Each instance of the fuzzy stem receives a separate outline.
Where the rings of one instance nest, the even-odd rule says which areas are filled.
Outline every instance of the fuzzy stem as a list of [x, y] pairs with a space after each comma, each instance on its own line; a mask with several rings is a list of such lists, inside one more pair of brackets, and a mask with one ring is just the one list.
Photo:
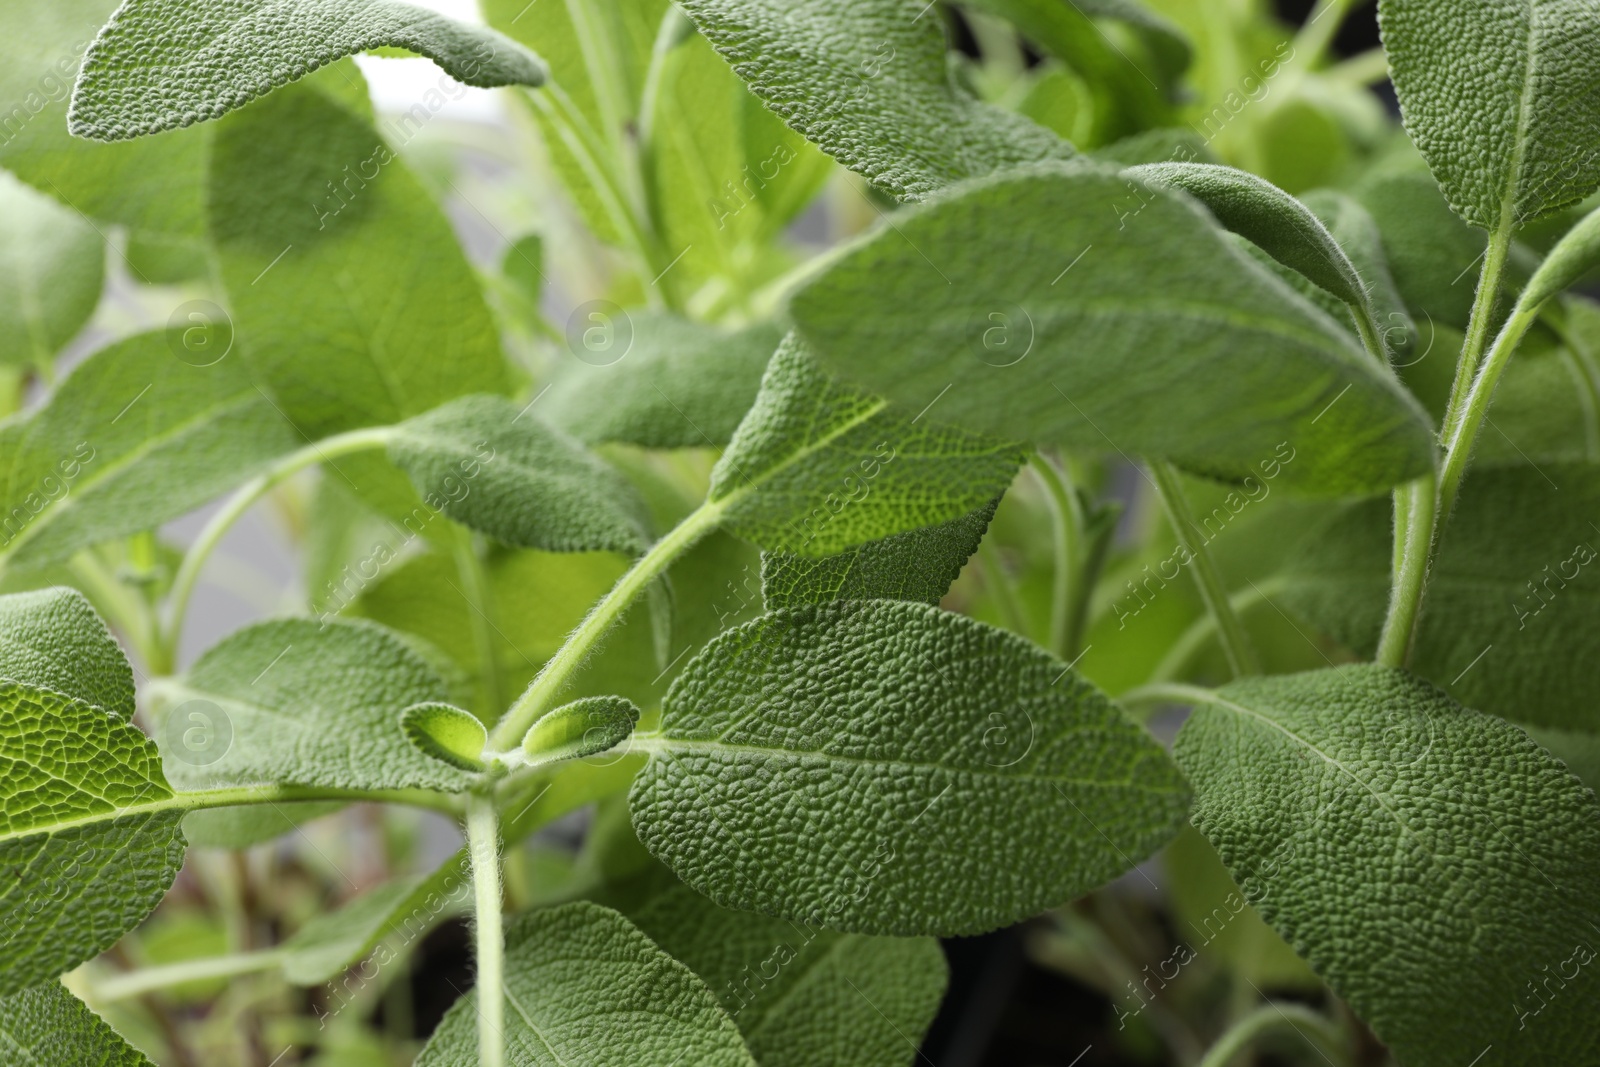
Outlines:
[[1261, 1006], [1233, 1025], [1208, 1051], [1197, 1067], [1227, 1067], [1242, 1051], [1259, 1038], [1274, 1032], [1297, 1036], [1304, 1043], [1326, 1058], [1330, 1056], [1347, 1063], [1345, 1035], [1334, 1023], [1315, 1011], [1298, 1004], [1273, 1002]]
[[1047, 649], [1064, 661], [1072, 659], [1077, 653], [1078, 635], [1073, 632], [1072, 622], [1078, 615], [1073, 598], [1087, 595], [1080, 587], [1083, 581], [1081, 574], [1085, 535], [1082, 510], [1067, 472], [1042, 455], [1035, 453], [1030, 459], [1030, 466], [1044, 488], [1051, 512], [1054, 531], [1054, 579]]
[[504, 1018], [504, 947], [498, 817], [491, 793], [474, 793], [469, 797], [466, 821], [466, 830], [475, 891], [475, 937], [479, 1067], [505, 1067]]
[[1390, 667], [1404, 667], [1408, 662], [1420, 616], [1436, 526], [1435, 477], [1430, 474], [1394, 492], [1395, 533], [1391, 600], [1379, 643], [1377, 662]]
[[1198, 531], [1176, 469], [1168, 462], [1151, 462], [1150, 469], [1176, 535], [1191, 557], [1191, 570], [1202, 599], [1217, 623], [1218, 637], [1233, 674], [1239, 676], [1260, 673], [1260, 666], [1248, 637], [1231, 604], [1226, 587]]

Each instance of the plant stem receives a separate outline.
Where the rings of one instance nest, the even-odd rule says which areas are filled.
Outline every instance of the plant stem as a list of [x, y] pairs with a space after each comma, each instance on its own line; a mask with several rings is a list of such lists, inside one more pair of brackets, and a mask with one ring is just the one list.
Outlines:
[[1538, 316], [1538, 307], [1525, 307], [1518, 305], [1497, 336], [1480, 370], [1472, 382], [1455, 424], [1447, 428], [1445, 443], [1445, 458], [1439, 484], [1439, 524], [1441, 529], [1451, 513], [1474, 448], [1476, 437], [1485, 418], [1500, 377], [1521, 340]]
[[151, 664], [152, 671], [159, 674], [172, 674], [188, 604], [206, 560], [229, 529], [258, 499], [293, 475], [312, 465], [344, 455], [386, 447], [395, 432], [394, 427], [376, 427], [352, 431], [314, 442], [281, 458], [235, 492], [211, 518], [186, 553], [174, 581], [170, 598], [168, 621], [155, 643], [158, 661]]
[[1468, 329], [1456, 370], [1441, 436], [1446, 442], [1452, 438], [1477, 372], [1480, 359], [1487, 343], [1490, 326], [1511, 244], [1510, 227], [1508, 223], [1490, 236], [1469, 321]]
[[1390, 603], [1378, 647], [1377, 662], [1390, 667], [1404, 667], [1409, 659], [1420, 617], [1436, 527], [1436, 488], [1434, 475], [1430, 474], [1394, 491], [1395, 532]]
[[643, 591], [681, 555], [719, 525], [727, 500], [704, 503], [661, 539], [624, 574], [606, 597], [600, 601], [533, 680], [529, 687], [504, 715], [491, 734], [488, 756], [504, 753], [520, 743], [528, 728], [550, 707], [571, 676]]
[[498, 818], [491, 792], [475, 792], [469, 796], [466, 823], [466, 832], [471, 861], [475, 893], [475, 947], [477, 970], [476, 990], [478, 1001], [478, 1039], [480, 1067], [504, 1067], [504, 952]]
[[[1152, 683], [1166, 682], [1175, 679], [1208, 638], [1214, 637], [1217, 628], [1215, 618], [1208, 613], [1195, 620], [1171, 646], [1149, 678]], [[1279, 577], [1267, 580], [1230, 595], [1229, 602], [1235, 613], [1240, 614], [1264, 602], [1284, 589], [1288, 583], [1285, 578]]]
[[1036, 453], [1029, 458], [1030, 467], [1043, 486], [1051, 510], [1054, 533], [1054, 579], [1047, 649], [1064, 661], [1070, 661], [1077, 653], [1078, 634], [1074, 632], [1073, 622], [1079, 614], [1074, 598], [1083, 599], [1088, 594], [1081, 588], [1085, 537], [1084, 518], [1078, 497], [1067, 472], [1042, 454]]
[[489, 715], [497, 714], [504, 706], [505, 697], [491, 618], [489, 598], [482, 562], [474, 546], [471, 532], [463, 528], [455, 528], [452, 547], [458, 573], [464, 587], [461, 591], [468, 607], [469, 621], [482, 675], [483, 709]]
[[189, 960], [125, 972], [91, 983], [90, 994], [95, 1002], [109, 1003], [195, 981], [230, 977], [270, 970], [278, 965], [283, 955], [280, 948]]
[[990, 539], [986, 537], [980, 542], [978, 557], [983, 576], [985, 588], [993, 595], [1004, 626], [1021, 636], [1028, 636], [1032, 629], [1028, 621], [1027, 612], [1018, 595], [1014, 584], [1005, 570], [1004, 563]]
[[1227, 1067], [1239, 1053], [1260, 1037], [1275, 1032], [1294, 1035], [1319, 1054], [1347, 1063], [1345, 1035], [1334, 1023], [1318, 1013], [1300, 1004], [1272, 1002], [1261, 1006], [1230, 1027], [1207, 1052], [1197, 1067]]
[[1114, 699], [1120, 704], [1131, 705], [1157, 705], [1161, 704], [1192, 705], [1208, 702], [1213, 695], [1211, 691], [1200, 687], [1179, 683], [1159, 682], [1137, 687], [1121, 694]]
[[1150, 469], [1175, 533], [1180, 543], [1189, 552], [1192, 572], [1202, 599], [1217, 623], [1218, 636], [1231, 670], [1236, 677], [1259, 673], [1260, 667], [1254, 650], [1244, 629], [1232, 607], [1227, 590], [1195, 523], [1176, 468], [1164, 461], [1150, 462]]

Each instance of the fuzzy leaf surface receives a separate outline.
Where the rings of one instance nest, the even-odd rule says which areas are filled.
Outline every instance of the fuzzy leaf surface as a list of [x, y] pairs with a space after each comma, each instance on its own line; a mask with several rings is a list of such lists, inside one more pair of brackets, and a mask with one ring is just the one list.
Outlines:
[[81, 548], [154, 527], [183, 515], [246, 480], [268, 461], [294, 448], [300, 442], [267, 397], [256, 388], [237, 353], [205, 367], [185, 362], [184, 331], [171, 330], [136, 335], [95, 353], [63, 380], [43, 407], [0, 423], [0, 454], [8, 458], [0, 482], [0, 557], [21, 568], [64, 560]]
[[763, 552], [761, 573], [763, 597], [768, 610], [849, 599], [890, 599], [938, 604], [980, 544], [998, 503], [998, 498], [982, 509], [948, 522], [869, 542], [819, 560], [784, 552]]
[[824, 557], [896, 533], [953, 520], [986, 505], [1009, 485], [1024, 456], [1020, 447], [1004, 439], [968, 432], [918, 417], [823, 372], [806, 343], [791, 332], [771, 360], [759, 395], [712, 474], [709, 499], [725, 506], [724, 526], [763, 548]]
[[489, 29], [457, 22], [418, 5], [386, 0], [126, 0], [102, 30], [85, 57], [69, 113], [70, 129], [78, 136], [105, 141], [129, 139], [215, 118], [339, 58], [382, 46], [400, 47], [432, 59], [457, 81], [481, 87], [542, 84], [546, 73], [543, 63], [526, 48]]
[[410, 477], [423, 499], [457, 521], [511, 545], [563, 552], [610, 550], [630, 554], [640, 552], [647, 542], [642, 528], [644, 506], [625, 478], [573, 440], [540, 422], [531, 411], [499, 396], [471, 396], [452, 401], [405, 423], [389, 446], [389, 455]]
[[311, 438], [363, 426], [396, 424], [459, 395], [506, 392], [509, 383], [497, 333], [474, 275], [445, 216], [367, 119], [319, 88], [336, 82], [316, 78], [281, 90], [216, 127], [209, 169], [209, 220], [235, 327], [255, 374], [296, 427]]
[[537, 408], [551, 423], [587, 443], [620, 442], [659, 449], [725, 446], [757, 395], [765, 369], [783, 334], [774, 325], [762, 324], [731, 333], [658, 312], [628, 312], [632, 343], [622, 360], [597, 366], [573, 360]]
[[60, 347], [70, 340], [89, 319], [100, 299], [106, 250], [104, 239], [76, 213], [0, 171], [0, 362], [49, 364]]
[[847, 931], [880, 934], [972, 934], [1017, 921], [1099, 885], [1150, 854], [1176, 831], [1187, 809], [1188, 788], [1163, 749], [1105, 698], [1052, 657], [1014, 634], [922, 604], [876, 600], [782, 610], [721, 635], [702, 652], [668, 691], [658, 736], [635, 736], [635, 748], [651, 755], [630, 792], [634, 824], [642, 842], [690, 885], [723, 905]]
[[[621, 914], [592, 903], [578, 902], [528, 913], [508, 924], [506, 936], [505, 990], [507, 999], [506, 1054], [509, 1067], [556, 1067], [579, 1063], [596, 1067], [670, 1067], [677, 1063], [724, 1067], [755, 1067], [738, 1031], [705, 984], [687, 966], [671, 958]], [[471, 992], [450, 1010], [417, 1060], [417, 1067], [478, 1067], [476, 992]]]
[[25, 1067], [49, 1063], [71, 1064], [75, 1067], [152, 1067], [152, 1062], [122, 1039], [115, 1031], [57, 982], [52, 981], [0, 998], [0, 1063]]
[[135, 692], [132, 669], [113, 636], [82, 594], [72, 588], [56, 587], [0, 597], [0, 677], [21, 681], [71, 696], [99, 707], [123, 721], [131, 720], [135, 712]]
[[[1199, 704], [1178, 736], [1176, 754], [1196, 789], [1195, 825], [1214, 844], [1239, 885], [1265, 887], [1255, 906], [1397, 1055], [1413, 1067], [1446, 1067], [1473, 1062], [1509, 1065], [1592, 1062], [1600, 1045], [1591, 1017], [1600, 975], [1576, 946], [1595, 943], [1593, 902], [1600, 891], [1600, 807], [1593, 793], [1515, 725], [1460, 706], [1432, 686], [1399, 670], [1363, 665], [1230, 683]], [[1536, 983], [1559, 970], [1564, 982], [1554, 997], [1535, 997]]]
[[220, 758], [207, 751], [200, 760], [182, 747], [182, 733], [174, 728], [163, 753], [168, 774], [183, 787], [200, 788], [268, 782], [355, 789], [427, 788], [458, 792], [469, 776], [414, 749], [400, 728], [401, 711], [413, 704], [447, 702], [446, 684], [417, 650], [393, 633], [373, 623], [290, 618], [260, 623], [235, 632], [208, 650], [181, 681], [167, 689], [160, 723], [189, 710], [203, 716], [220, 737], [232, 738]]
[[688, 966], [707, 983], [736, 1024], [760, 1067], [832, 1067], [843, 1062], [874, 1065], [910, 1062], [908, 1043], [921, 1041], [948, 985], [948, 967], [938, 943], [932, 938], [880, 938], [835, 932], [752, 913], [720, 908], [658, 867], [652, 868], [653, 893], [624, 913], [667, 953]]
[[[1192, 199], [1085, 164], [1023, 168], [969, 184], [904, 213], [799, 292], [790, 307], [800, 333], [828, 368], [915, 410], [971, 429], [1080, 448], [1168, 458], [1197, 473], [1241, 480], [1285, 442], [1297, 453], [1282, 482], [1304, 493], [1349, 494], [1380, 490], [1428, 471], [1435, 449], [1423, 410], [1357, 346], [1347, 330], [1228, 244], [1226, 232]], [[1129, 204], [1121, 223], [1113, 205]]]
[[1590, 0], [1381, 0], [1379, 11], [1383, 39], [1406, 128], [1428, 162], [1456, 213], [1472, 224], [1492, 232], [1503, 226], [1519, 226], [1583, 198], [1600, 186], [1600, 71], [1591, 60], [1600, 45], [1600, 6]]
[[[1600, 640], [1600, 540], [1590, 520], [1600, 512], [1600, 465], [1585, 463], [1541, 463], [1545, 478], [1529, 466], [1478, 466], [1465, 481], [1449, 527], [1440, 542], [1413, 654], [1412, 668], [1467, 705], [1518, 721], [1549, 727], [1600, 733], [1600, 715], [1592, 698], [1600, 668], [1591, 652]], [[1364, 656], [1375, 650], [1389, 599], [1393, 516], [1376, 500], [1351, 506], [1303, 547], [1288, 569], [1289, 583], [1281, 603]]]
[[952, 80], [947, 65], [947, 46], [941, 22], [913, 0], [838, 0], [798, 6], [785, 0], [689, 0], [683, 5], [706, 37], [758, 97], [796, 131], [894, 197], [918, 198], [950, 182], [982, 175], [1013, 164], [1073, 156], [1072, 146], [1026, 118], [982, 103]]

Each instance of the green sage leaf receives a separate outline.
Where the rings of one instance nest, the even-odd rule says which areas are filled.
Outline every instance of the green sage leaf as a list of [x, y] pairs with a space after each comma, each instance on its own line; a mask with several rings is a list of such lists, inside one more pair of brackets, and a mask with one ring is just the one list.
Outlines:
[[709, 499], [724, 506], [724, 525], [734, 533], [763, 547], [808, 556], [826, 556], [889, 535], [955, 519], [987, 504], [1007, 487], [1024, 458], [1020, 447], [1001, 439], [954, 429], [889, 406], [882, 400], [823, 373], [805, 343], [792, 333], [771, 360], [757, 400], [712, 473]]
[[636, 736], [635, 748], [651, 756], [630, 792], [634, 824], [644, 844], [690, 885], [723, 905], [847, 931], [886, 934], [970, 934], [1018, 921], [1103, 883], [1153, 852], [1181, 826], [1188, 800], [1186, 784], [1163, 750], [1104, 697], [1045, 652], [1008, 632], [922, 604], [887, 601], [850, 601], [772, 613], [718, 637], [685, 670], [666, 696], [659, 734]]
[[1304, 674], [1237, 681], [1200, 700], [1176, 741], [1176, 756], [1196, 787], [1195, 824], [1215, 846], [1239, 885], [1258, 894], [1255, 906], [1402, 1060], [1417, 1067], [1446, 1067], [1482, 1060], [1506, 1064], [1588, 1063], [1600, 1048], [1590, 1009], [1600, 984], [1594, 961], [1593, 901], [1600, 890], [1600, 808], [1593, 793], [1519, 729], [1495, 717], [1463, 708], [1424, 681], [1379, 666], [1355, 666]]
[[62, 586], [0, 597], [0, 677], [26, 682], [72, 696], [99, 707], [125, 722], [132, 718], [136, 709], [132, 669], [112, 634], [80, 592]]
[[1381, 0], [1379, 9], [1383, 40], [1405, 124], [1456, 212], [1469, 223], [1492, 232], [1522, 225], [1583, 198], [1600, 186], [1600, 154], [1594, 147], [1600, 135], [1600, 73], [1588, 59], [1600, 45], [1600, 14], [1589, 0], [1514, 0], [1490, 4], [1461, 0]]
[[383, 46], [399, 47], [431, 58], [456, 80], [481, 87], [542, 84], [547, 71], [536, 55], [494, 31], [453, 21], [425, 8], [392, 0], [315, 0], [288, 5], [240, 0], [125, 0], [85, 54], [68, 118], [74, 135], [105, 141], [121, 140], [212, 120], [324, 65], [359, 52]]
[[[715, 1067], [755, 1067], [736, 1027], [701, 980], [689, 968], [670, 957], [622, 915], [592, 903], [578, 902], [528, 913], [510, 923], [506, 933], [505, 991], [507, 1000], [506, 1054], [509, 1067], [556, 1067], [574, 1063], [668, 1067], [677, 1062]], [[416, 1061], [418, 1067], [478, 1067], [476, 992], [471, 992], [449, 1011]]]
[[1012, 164], [1072, 156], [1072, 146], [1024, 117], [981, 103], [952, 81], [947, 65], [947, 48], [941, 21], [912, 0], [855, 0], [797, 9], [784, 0], [688, 0], [683, 6], [710, 42], [757, 95], [792, 128], [893, 196], [915, 199], [953, 181], [983, 175]]
[[423, 703], [406, 708], [400, 715], [400, 725], [407, 738], [418, 751], [429, 757], [466, 771], [479, 771], [483, 769], [482, 755], [488, 739], [484, 724], [470, 713], [446, 703]]
[[1533, 308], [1573, 285], [1600, 263], [1600, 210], [1587, 215], [1568, 231], [1550, 252], [1535, 273], [1519, 299], [1520, 306]]
[[626, 740], [639, 720], [641, 712], [637, 705], [625, 698], [613, 696], [598, 696], [583, 698], [546, 713], [529, 728], [521, 744], [522, 751], [534, 765], [581, 758], [605, 752]]
[[1383, 489], [1431, 469], [1435, 447], [1422, 409], [1353, 342], [1349, 332], [1228, 245], [1224, 231], [1190, 198], [1084, 164], [1033, 167], [971, 183], [909, 211], [860, 245], [793, 297], [792, 310], [799, 332], [827, 367], [911, 408], [971, 429], [1079, 448], [1169, 458], [1194, 471], [1238, 480], [1282, 445], [1294, 450], [1282, 483], [1307, 493], [1352, 494]]
[[52, 981], [0, 998], [0, 1062], [19, 1066], [50, 1063], [75, 1064], [96, 1067], [153, 1067], [150, 1060], [123, 1040], [115, 1031], [57, 982]]
[[106, 242], [93, 227], [70, 209], [27, 187], [9, 174], [0, 172], [0, 362], [50, 365], [57, 351], [83, 327], [100, 300]]

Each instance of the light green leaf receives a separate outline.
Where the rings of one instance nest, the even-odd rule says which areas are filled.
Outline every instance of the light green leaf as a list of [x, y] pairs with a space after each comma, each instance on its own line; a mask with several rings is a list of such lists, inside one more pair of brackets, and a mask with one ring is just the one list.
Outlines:
[[762, 593], [768, 610], [849, 599], [892, 599], [938, 604], [981, 542], [999, 502], [998, 498], [985, 507], [954, 520], [859, 545], [836, 555], [815, 560], [786, 552], [762, 553]]
[[[1412, 658], [1413, 668], [1465, 704], [1521, 722], [1600, 733], [1593, 693], [1600, 668], [1593, 656], [1600, 610], [1600, 538], [1591, 522], [1600, 512], [1600, 466], [1584, 463], [1540, 464], [1540, 468], [1479, 466], [1464, 483], [1451, 523], [1439, 544]], [[1372, 501], [1351, 507], [1307, 544], [1289, 568], [1283, 604], [1364, 656], [1375, 649], [1389, 598], [1393, 521], [1385, 502]]]
[[1012, 164], [1072, 156], [1071, 146], [1024, 117], [980, 103], [952, 81], [947, 68], [947, 48], [941, 21], [914, 0], [856, 0], [797, 8], [786, 0], [689, 0], [683, 5], [709, 41], [757, 95], [792, 128], [893, 196], [915, 199], [953, 181], [983, 175]]
[[[445, 684], [415, 649], [384, 628], [368, 622], [285, 619], [252, 625], [213, 645], [181, 681], [162, 686], [158, 735], [168, 740], [163, 750], [167, 774], [182, 786], [200, 788], [265, 782], [373, 790], [417, 787], [455, 792], [465, 787], [469, 776], [415, 750], [397, 726], [401, 711], [414, 704], [446, 701]], [[173, 716], [200, 715], [211, 734], [206, 748], [185, 748], [184, 732], [169, 726]]]
[[56, 353], [86, 323], [98, 303], [102, 288], [105, 242], [92, 226], [76, 213], [22, 184], [9, 173], [0, 172], [0, 362], [50, 364]]
[[1344, 193], [1329, 189], [1320, 189], [1304, 194], [1299, 200], [1316, 215], [1353, 264], [1371, 307], [1383, 340], [1391, 353], [1408, 352], [1416, 341], [1416, 327], [1395, 284], [1384, 249], [1382, 235], [1373, 217], [1359, 202]]
[[[671, 1067], [676, 1063], [723, 1067], [755, 1067], [737, 1029], [706, 986], [689, 968], [673, 959], [618, 913], [586, 901], [528, 913], [509, 924], [506, 935], [506, 1054], [509, 1067], [556, 1067], [578, 1063], [602, 1067]], [[476, 992], [471, 992], [450, 1010], [417, 1060], [416, 1067], [478, 1067]]]
[[0, 1063], [25, 1067], [50, 1063], [81, 1065], [85, 1067], [153, 1067], [150, 1060], [124, 1041], [115, 1031], [58, 983], [52, 981], [0, 999]]
[[447, 220], [370, 123], [319, 90], [313, 78], [274, 93], [260, 104], [230, 117], [216, 128], [209, 172], [209, 217], [235, 326], [253, 371], [298, 429], [311, 438], [363, 426], [394, 424], [460, 395], [507, 392], [507, 371], [492, 318]]
[[772, 359], [755, 403], [712, 473], [709, 498], [724, 505], [724, 527], [765, 548], [823, 557], [862, 543], [960, 517], [988, 503], [1008, 486], [1023, 457], [1020, 447], [1007, 441], [953, 429], [888, 406], [885, 401], [825, 375], [805, 343], [791, 332]]
[[1293, 450], [1281, 483], [1306, 493], [1349, 494], [1381, 490], [1432, 469], [1435, 447], [1422, 409], [1354, 343], [1349, 332], [1227, 244], [1225, 232], [1192, 200], [1088, 164], [1029, 167], [970, 184], [903, 214], [794, 296], [791, 309], [800, 333], [826, 366], [913, 409], [973, 429], [1078, 448], [1171, 459], [1196, 472], [1240, 480], [1282, 446]]
[[625, 553], [641, 552], [647, 542], [642, 528], [645, 507], [624, 478], [576, 442], [541, 423], [531, 410], [497, 396], [471, 396], [452, 401], [401, 425], [388, 445], [390, 458], [407, 473], [425, 501], [453, 519], [512, 545], [567, 552], [609, 549]]
[[1490, 232], [1521, 225], [1584, 198], [1600, 185], [1600, 155], [1594, 147], [1600, 136], [1600, 73], [1589, 59], [1600, 46], [1600, 12], [1590, 0], [1508, 0], [1489, 4], [1463, 0], [1381, 0], [1379, 10], [1383, 40], [1406, 128], [1428, 162], [1455, 211], [1467, 221]]
[[624, 909], [630, 919], [665, 951], [700, 975], [738, 1026], [753, 1057], [763, 1067], [831, 1067], [846, 1063], [875, 1065], [909, 1063], [944, 995], [949, 970], [938, 942], [931, 938], [881, 938], [835, 932], [760, 915], [723, 909], [683, 885], [663, 868], [653, 865], [641, 888], [649, 893], [636, 907]]
[[520, 747], [533, 765], [581, 758], [602, 753], [622, 743], [632, 732], [640, 717], [640, 709], [631, 701], [617, 696], [597, 696], [580, 699], [546, 713], [529, 728]]
[[[0, 946], [0, 997], [51, 979], [109, 947], [158, 905], [181, 865], [185, 843], [179, 827], [183, 812], [162, 772], [156, 745], [126, 720], [128, 691], [107, 665], [106, 628], [71, 594], [22, 594], [0, 598], [0, 630], [4, 635], [4, 669], [10, 677], [0, 680], [0, 873], [0, 928], [8, 932]], [[48, 670], [34, 669], [43, 655], [56, 658]], [[81, 666], [61, 662], [79, 654], [89, 657]]]
[[587, 443], [622, 442], [657, 449], [726, 446], [738, 424], [755, 400], [765, 368], [782, 336], [782, 330], [768, 323], [730, 333], [669, 315], [646, 312], [628, 312], [633, 344], [622, 359], [602, 365], [572, 360], [537, 408], [555, 425]]
[[0, 596], [0, 676], [62, 693], [96, 706], [122, 720], [130, 720], [135, 712], [135, 691], [131, 667], [111, 633], [81, 593], [72, 589], [60, 587]]
[[312, 986], [333, 980], [373, 949], [387, 935], [403, 928], [405, 920], [418, 913], [413, 923], [431, 920], [445, 909], [441, 881], [454, 880], [449, 888], [458, 899], [470, 890], [470, 879], [454, 864], [448, 864], [439, 872], [454, 879], [440, 879], [439, 874], [395, 879], [365, 893], [337, 909], [314, 917], [283, 944], [280, 964], [286, 978], [295, 985]]
[[423, 703], [406, 708], [400, 715], [400, 725], [407, 738], [418, 751], [429, 757], [464, 771], [479, 771], [483, 769], [482, 755], [488, 739], [484, 724], [470, 713], [445, 703]]
[[1383, 237], [1383, 246], [1398, 290], [1416, 317], [1465, 329], [1474, 297], [1475, 269], [1485, 250], [1486, 235], [1471, 228], [1452, 213], [1432, 178], [1424, 172], [1404, 172], [1369, 176], [1354, 187], [1351, 195], [1373, 215]]
[[543, 84], [547, 70], [535, 54], [492, 30], [456, 22], [425, 8], [392, 0], [300, 0], [294, 3], [241, 0], [126, 0], [88, 49], [73, 95], [68, 124], [75, 135], [105, 141], [121, 140], [212, 120], [324, 65], [373, 47], [396, 46], [429, 57], [459, 82], [482, 87]]
[[0, 424], [0, 454], [7, 457], [6, 473], [0, 477], [0, 557], [17, 567], [36, 566], [65, 559], [81, 548], [160, 525], [190, 511], [246, 480], [268, 461], [294, 448], [298, 440], [267, 397], [253, 385], [237, 353], [213, 363], [211, 351], [186, 345], [187, 331], [173, 330], [136, 335], [102, 350], [77, 367], [41, 408]]
[[1535, 273], [1519, 299], [1519, 305], [1526, 307], [1536, 307], [1553, 296], [1572, 286], [1600, 262], [1600, 210], [1587, 215], [1562, 237]]
[[1168, 162], [1131, 167], [1127, 173], [1145, 184], [1178, 188], [1199, 200], [1222, 225], [1250, 240], [1280, 262], [1305, 276], [1344, 302], [1357, 308], [1367, 306], [1367, 294], [1356, 267], [1316, 215], [1304, 204], [1269, 182], [1236, 168], [1209, 164]]
[[[1196, 789], [1195, 825], [1213, 842], [1239, 885], [1260, 890], [1257, 908], [1392, 1050], [1410, 1067], [1591, 1062], [1600, 1054], [1600, 1034], [1591, 1023], [1600, 974], [1593, 966], [1594, 901], [1600, 890], [1600, 809], [1593, 794], [1521, 730], [1492, 716], [1463, 708], [1426, 683], [1399, 671], [1372, 665], [1234, 682], [1200, 701], [1176, 740], [1176, 755]], [[1543, 984], [1559, 971], [1560, 986]]]
[[1150, 854], [1178, 829], [1187, 808], [1188, 788], [1161, 747], [1094, 689], [1041, 649], [1005, 631], [925, 605], [890, 601], [850, 601], [771, 613], [715, 639], [667, 693], [659, 734], [635, 736], [634, 748], [651, 756], [630, 792], [634, 824], [643, 843], [690, 885], [721, 904], [847, 931], [884, 934], [972, 934], [1020, 920], [1100, 885]]

